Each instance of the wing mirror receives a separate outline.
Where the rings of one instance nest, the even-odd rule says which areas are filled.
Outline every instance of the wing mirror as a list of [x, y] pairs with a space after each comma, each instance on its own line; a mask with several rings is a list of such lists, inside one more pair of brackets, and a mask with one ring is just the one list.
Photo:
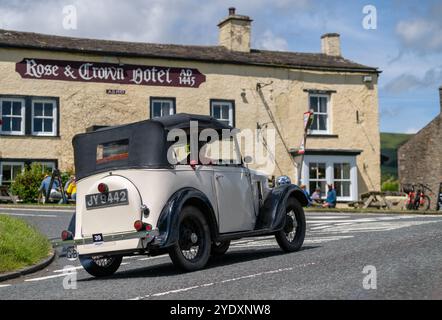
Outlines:
[[243, 160], [245, 162], [243, 163], [249, 164], [253, 162], [253, 158], [250, 156], [245, 156]]

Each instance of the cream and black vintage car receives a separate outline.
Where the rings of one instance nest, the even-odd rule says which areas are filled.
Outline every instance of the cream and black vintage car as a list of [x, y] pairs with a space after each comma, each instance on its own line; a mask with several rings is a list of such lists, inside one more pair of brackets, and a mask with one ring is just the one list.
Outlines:
[[[76, 212], [68, 229], [62, 232], [62, 243], [78, 256], [83, 267], [94, 277], [109, 276], [118, 270], [123, 256], [169, 254], [174, 264], [185, 271], [193, 271], [204, 267], [211, 255], [222, 255], [227, 251], [231, 240], [249, 237], [274, 235], [280, 247], [287, 252], [299, 251], [304, 241], [306, 226], [303, 206], [307, 205], [307, 199], [300, 188], [288, 182], [269, 189], [268, 177], [248, 168], [250, 157], [241, 158], [237, 140], [232, 134], [227, 140], [222, 137], [220, 132], [233, 129], [209, 116], [178, 114], [121, 126], [111, 127], [75, 136], [73, 141], [77, 179], [77, 197]], [[220, 139], [198, 139], [197, 146], [191, 146], [192, 123], [197, 123], [197, 134], [207, 129], [220, 134]], [[170, 139], [172, 132], [182, 132], [177, 137]], [[229, 152], [217, 152], [226, 147]]]

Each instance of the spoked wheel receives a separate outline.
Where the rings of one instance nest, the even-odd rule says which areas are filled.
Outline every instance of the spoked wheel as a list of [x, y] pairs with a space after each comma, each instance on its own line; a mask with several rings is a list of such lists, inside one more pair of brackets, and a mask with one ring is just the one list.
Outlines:
[[224, 241], [222, 242], [213, 242], [212, 245], [211, 250], [211, 254], [214, 256], [219, 256], [225, 254], [229, 248], [230, 244], [230, 241]]
[[275, 235], [277, 241], [282, 250], [288, 252], [292, 252], [299, 251], [303, 244], [305, 236], [306, 228], [306, 224], [304, 212], [301, 206], [298, 201], [294, 198], [288, 198], [286, 206], [286, 216], [284, 228]]
[[191, 206], [187, 206], [182, 210], [180, 219], [179, 230], [179, 238], [177, 243], [170, 249], [169, 254], [174, 264], [178, 267], [186, 271], [194, 271], [203, 268], [206, 264], [210, 255], [211, 243], [209, 227], [202, 213], [198, 208]]
[[425, 195], [420, 199], [420, 200], [418, 204], [417, 205], [417, 210], [421, 211], [425, 211], [429, 210], [430, 206], [430, 200], [429, 196]]
[[105, 256], [85, 257], [79, 256], [80, 262], [86, 271], [93, 276], [97, 277], [101, 277], [110, 276], [115, 273], [118, 269], [122, 261], [122, 256]]

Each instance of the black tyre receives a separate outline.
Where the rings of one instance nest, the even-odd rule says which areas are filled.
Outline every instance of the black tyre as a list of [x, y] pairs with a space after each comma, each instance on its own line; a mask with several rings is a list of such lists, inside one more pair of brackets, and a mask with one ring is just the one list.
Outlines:
[[122, 261], [122, 256], [110, 256], [106, 257], [102, 256], [96, 257], [85, 257], [79, 256], [80, 262], [84, 269], [91, 275], [95, 277], [105, 277], [113, 275], [119, 268]]
[[428, 211], [430, 208], [431, 202], [429, 196], [425, 195], [424, 195], [421, 200], [418, 204], [417, 207], [419, 211]]
[[306, 228], [306, 222], [303, 208], [295, 198], [290, 197], [287, 201], [286, 206], [286, 220], [284, 228], [280, 231], [275, 234], [276, 239], [281, 249], [287, 252], [292, 252], [299, 251], [303, 244], [305, 238]]
[[210, 231], [206, 220], [202, 212], [197, 208], [193, 206], [187, 206], [183, 208], [180, 216], [179, 229], [179, 238], [176, 244], [170, 248], [169, 253], [171, 259], [175, 266], [185, 271], [193, 271], [201, 269], [206, 265], [210, 256], [211, 244]]
[[230, 241], [224, 241], [222, 242], [213, 242], [212, 245], [211, 250], [211, 254], [214, 256], [220, 256], [225, 254], [229, 248], [230, 244]]

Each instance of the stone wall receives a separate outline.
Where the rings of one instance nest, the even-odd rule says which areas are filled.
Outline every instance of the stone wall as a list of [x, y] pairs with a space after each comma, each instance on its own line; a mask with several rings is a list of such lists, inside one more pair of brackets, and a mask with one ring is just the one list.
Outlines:
[[398, 156], [399, 178], [401, 184], [415, 184], [419, 183], [428, 184], [435, 194], [431, 196], [431, 208], [436, 210], [437, 200], [437, 196], [439, 189], [439, 185], [442, 181], [442, 117], [440, 114], [428, 125], [398, 149]]

